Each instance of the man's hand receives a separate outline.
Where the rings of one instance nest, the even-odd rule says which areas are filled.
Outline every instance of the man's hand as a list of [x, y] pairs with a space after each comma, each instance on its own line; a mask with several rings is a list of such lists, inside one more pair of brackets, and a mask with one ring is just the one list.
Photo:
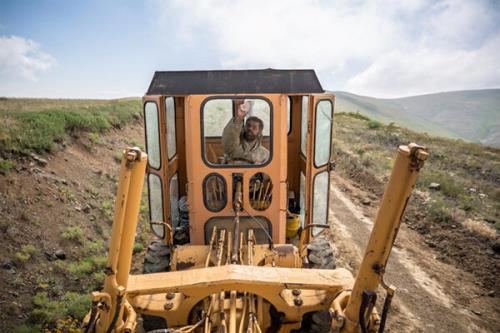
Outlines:
[[250, 110], [251, 106], [250, 107], [250, 102], [247, 101], [241, 104], [240, 104], [237, 110], [236, 118], [240, 121], [243, 120], [246, 115]]

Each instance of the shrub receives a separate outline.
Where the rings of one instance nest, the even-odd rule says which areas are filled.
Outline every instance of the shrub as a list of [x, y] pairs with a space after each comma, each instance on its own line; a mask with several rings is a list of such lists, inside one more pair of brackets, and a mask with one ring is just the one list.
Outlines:
[[32, 312], [32, 316], [34, 316], [37, 321], [46, 322], [53, 322], [59, 319], [69, 316], [82, 320], [90, 308], [91, 301], [88, 295], [82, 295], [72, 292], [65, 293], [59, 300], [53, 300], [49, 299], [47, 292], [39, 292], [33, 298], [33, 303], [35, 307]]
[[89, 133], [88, 136], [89, 139], [92, 144], [98, 144], [100, 141], [100, 137], [99, 133], [91, 132], [93, 133]]
[[108, 222], [112, 222], [114, 217], [114, 206], [113, 208], [114, 203], [110, 200], [103, 200], [101, 206], [101, 212]]
[[429, 169], [425, 170], [420, 174], [418, 182], [419, 187], [426, 188], [429, 184], [434, 182], [440, 184], [440, 190], [442, 194], [451, 198], [458, 198], [461, 196], [465, 196], [465, 187], [458, 179], [458, 177], [451, 176], [447, 173], [443, 171], [434, 171]]
[[66, 228], [64, 232], [62, 233], [61, 237], [66, 240], [72, 240], [81, 243], [83, 242], [84, 236], [83, 232], [80, 227], [74, 226], [76, 227], [70, 227]]
[[369, 129], [377, 129], [382, 127], [383, 126], [382, 123], [379, 122], [375, 120], [369, 120], [367, 125]]
[[344, 115], [348, 117], [361, 120], [368, 121], [371, 119], [366, 116], [363, 115], [358, 111], [354, 112], [349, 112], [345, 113], [345, 112], [338, 113], [338, 115]]
[[134, 242], [133, 250], [133, 254], [139, 253], [143, 251], [144, 249], [144, 245], [142, 243], [136, 242], [135, 244]]
[[77, 262], [70, 263], [66, 268], [71, 274], [80, 279], [84, 279], [86, 277], [90, 274], [100, 270], [104, 269], [107, 262], [107, 257], [103, 256], [88, 256]]
[[104, 250], [103, 242], [98, 240], [99, 241], [96, 241], [85, 243], [85, 252], [89, 254], [101, 253], [100, 252]]
[[451, 212], [451, 208], [441, 199], [437, 198], [439, 199], [432, 200], [428, 208], [429, 217], [434, 221], [447, 223], [453, 221], [453, 217]]
[[11, 160], [0, 160], [0, 174], [4, 174], [4, 175], [8, 174], [13, 167], [15, 167], [15, 162]]
[[37, 250], [36, 249], [33, 245], [29, 244], [30, 245], [24, 245], [22, 246], [20, 251], [18, 251], [15, 255], [17, 259], [21, 262], [26, 262], [35, 254]]

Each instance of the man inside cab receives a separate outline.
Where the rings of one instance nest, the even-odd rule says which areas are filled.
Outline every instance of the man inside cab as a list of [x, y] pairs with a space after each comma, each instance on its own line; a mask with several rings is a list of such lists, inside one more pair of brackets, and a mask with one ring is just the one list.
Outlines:
[[235, 100], [236, 116], [229, 120], [223, 131], [222, 140], [225, 156], [225, 163], [232, 164], [263, 164], [269, 159], [269, 152], [262, 144], [262, 135], [264, 127], [264, 123], [260, 118], [253, 116], [248, 117], [245, 122], [245, 117], [252, 109], [253, 104], [251, 101]]

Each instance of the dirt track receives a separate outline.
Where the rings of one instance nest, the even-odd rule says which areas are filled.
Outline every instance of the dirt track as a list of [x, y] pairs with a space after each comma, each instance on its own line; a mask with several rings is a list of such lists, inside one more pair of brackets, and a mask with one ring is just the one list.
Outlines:
[[[397, 290], [387, 325], [387, 332], [500, 332], [500, 305], [498, 297], [491, 297], [476, 284], [472, 275], [454, 267], [437, 261], [433, 252], [424, 246], [420, 235], [403, 225], [401, 229], [390, 259], [385, 278], [387, 282], [396, 286]], [[378, 202], [372, 202], [368, 205], [359, 204], [359, 199], [370, 195], [355, 187], [347, 180], [335, 175], [332, 179], [332, 201], [330, 206], [332, 219], [333, 240], [338, 252], [338, 266], [349, 268], [356, 272], [359, 266], [377, 212]], [[378, 299], [384, 299], [382, 291]]]

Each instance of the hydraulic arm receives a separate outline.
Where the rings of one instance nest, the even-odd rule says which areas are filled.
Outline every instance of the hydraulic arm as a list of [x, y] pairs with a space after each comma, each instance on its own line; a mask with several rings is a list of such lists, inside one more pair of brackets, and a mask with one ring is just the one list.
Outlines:
[[[333, 327], [341, 327], [341, 332], [363, 332], [373, 331], [379, 324], [379, 332], [383, 331], [386, 318], [392, 296], [395, 290], [394, 286], [387, 286], [383, 280], [386, 265], [401, 223], [402, 216], [404, 212], [417, 178], [418, 173], [428, 156], [424, 148], [415, 144], [399, 147], [390, 179], [385, 190], [384, 196], [376, 218], [370, 238], [352, 291], [344, 310], [344, 315], [334, 314]], [[386, 302], [382, 315], [382, 321], [376, 324], [372, 318], [372, 310], [375, 304], [377, 288], [380, 283], [387, 291]]]
[[137, 148], [129, 148], [123, 152], [120, 170], [120, 175], [115, 204], [115, 212], [108, 257], [104, 287], [102, 292], [93, 292], [92, 297], [92, 310], [84, 321], [84, 332], [134, 332], [136, 324], [136, 313], [127, 300], [126, 294], [132, 259], [132, 252], [137, 224], [137, 218], [139, 211], [145, 169], [147, 161], [147, 155], [143, 153]]

